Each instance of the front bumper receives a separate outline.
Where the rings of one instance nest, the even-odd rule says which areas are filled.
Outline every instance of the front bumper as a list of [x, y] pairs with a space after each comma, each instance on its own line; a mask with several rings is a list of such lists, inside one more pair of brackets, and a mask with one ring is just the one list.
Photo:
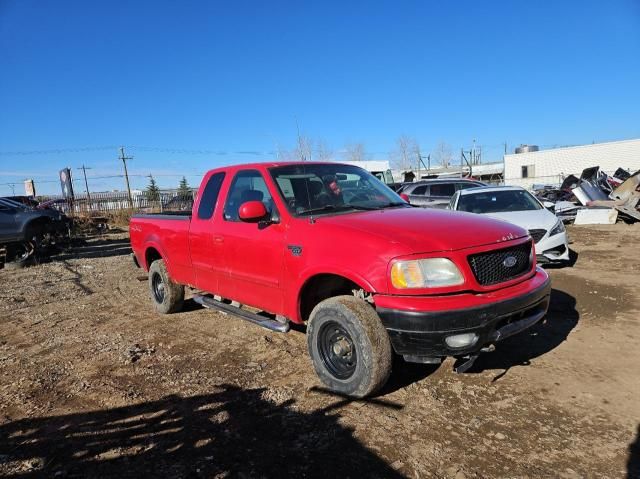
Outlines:
[[562, 232], [553, 236], [541, 239], [535, 246], [537, 254], [538, 260], [541, 263], [558, 262], [565, 262], [570, 260], [568, 242], [568, 238], [566, 232]]
[[[468, 308], [437, 311], [424, 311], [389, 309], [381, 307], [376, 308], [384, 326], [387, 330], [395, 352], [399, 355], [422, 358], [434, 358], [446, 356], [462, 356], [478, 352], [484, 347], [527, 329], [545, 316], [549, 305], [551, 285], [548, 276], [544, 275], [533, 290], [505, 300]], [[450, 348], [445, 341], [446, 337], [466, 333], [474, 333], [478, 335], [477, 341], [471, 346], [460, 348]], [[534, 282], [534, 277], [527, 281]]]

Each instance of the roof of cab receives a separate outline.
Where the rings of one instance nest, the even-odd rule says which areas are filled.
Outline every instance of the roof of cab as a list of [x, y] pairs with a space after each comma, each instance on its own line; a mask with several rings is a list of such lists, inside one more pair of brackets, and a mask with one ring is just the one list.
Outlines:
[[324, 164], [333, 165], [356, 166], [351, 164], [331, 161], [332, 162], [324, 161], [273, 161], [271, 162], [264, 162], [246, 163], [234, 164], [222, 166], [209, 170], [209, 173], [224, 170], [233, 170], [233, 171], [241, 169], [259, 169], [276, 167], [281, 166], [308, 165], [313, 165]]

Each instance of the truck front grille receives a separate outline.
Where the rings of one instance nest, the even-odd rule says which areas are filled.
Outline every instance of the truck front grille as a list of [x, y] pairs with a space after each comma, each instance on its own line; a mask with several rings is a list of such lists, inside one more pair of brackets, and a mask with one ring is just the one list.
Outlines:
[[508, 281], [519, 277], [527, 273], [531, 267], [531, 253], [532, 243], [529, 241], [523, 244], [515, 246], [472, 255], [467, 258], [475, 277], [479, 284], [486, 286]]

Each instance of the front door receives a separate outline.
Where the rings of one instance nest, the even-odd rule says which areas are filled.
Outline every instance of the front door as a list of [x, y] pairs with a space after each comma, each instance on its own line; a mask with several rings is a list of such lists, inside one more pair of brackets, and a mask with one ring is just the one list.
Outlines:
[[15, 240], [16, 234], [15, 210], [4, 204], [0, 203], [0, 240]]
[[[279, 216], [269, 190], [261, 173], [256, 170], [241, 170], [235, 175], [228, 192], [223, 213], [224, 224], [222, 228], [224, 259], [225, 257], [227, 274], [220, 281], [228, 281], [225, 295], [239, 302], [273, 313], [281, 313], [283, 309], [283, 293], [284, 227], [278, 220]], [[239, 207], [246, 201], [262, 201], [275, 223], [250, 223], [240, 220], [238, 216]]]

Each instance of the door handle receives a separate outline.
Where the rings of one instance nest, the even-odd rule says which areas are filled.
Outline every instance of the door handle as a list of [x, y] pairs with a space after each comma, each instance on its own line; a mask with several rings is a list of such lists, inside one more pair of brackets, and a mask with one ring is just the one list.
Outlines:
[[224, 237], [222, 236], [214, 236], [214, 242], [220, 244], [224, 242]]

